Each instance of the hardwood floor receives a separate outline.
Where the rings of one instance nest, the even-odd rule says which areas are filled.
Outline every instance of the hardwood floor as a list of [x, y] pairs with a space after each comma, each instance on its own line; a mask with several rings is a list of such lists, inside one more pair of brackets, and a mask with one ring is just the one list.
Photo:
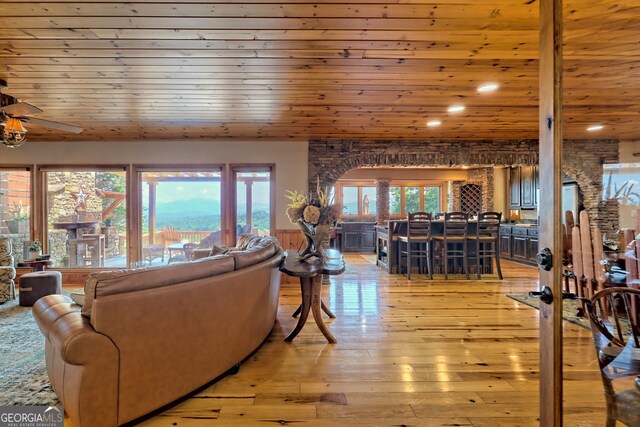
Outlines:
[[[250, 426], [257, 425], [352, 426], [538, 426], [538, 311], [505, 297], [510, 293], [523, 293], [536, 287], [536, 269], [503, 262], [504, 280], [442, 280], [426, 281], [425, 276], [415, 275], [410, 282], [404, 276], [390, 276], [359, 255], [347, 255], [350, 268], [341, 276], [332, 278], [329, 286], [323, 286], [323, 299], [338, 318], [325, 320], [338, 343], [328, 345], [311, 318], [292, 344], [282, 341], [296, 324], [291, 314], [300, 302], [299, 286], [294, 282], [283, 284], [278, 321], [269, 339], [241, 368], [237, 375], [226, 377], [191, 398], [140, 424], [146, 426]], [[590, 331], [564, 321], [565, 426], [604, 426], [605, 406]]]

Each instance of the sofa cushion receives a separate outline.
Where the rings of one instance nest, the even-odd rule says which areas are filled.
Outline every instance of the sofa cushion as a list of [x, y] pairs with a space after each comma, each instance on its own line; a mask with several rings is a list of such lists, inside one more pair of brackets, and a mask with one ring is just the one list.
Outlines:
[[97, 297], [166, 286], [189, 281], [233, 271], [235, 263], [233, 258], [227, 255], [218, 255], [218, 256], [203, 258], [192, 262], [176, 264], [166, 266], [116, 270], [90, 273], [85, 282], [85, 300], [82, 311], [83, 316], [91, 317], [92, 305], [93, 300]]
[[276, 239], [270, 236], [263, 236], [257, 240], [250, 242], [248, 248], [244, 250], [233, 250], [227, 253], [235, 259], [235, 269], [237, 270], [259, 263], [268, 259], [277, 253], [280, 249]]

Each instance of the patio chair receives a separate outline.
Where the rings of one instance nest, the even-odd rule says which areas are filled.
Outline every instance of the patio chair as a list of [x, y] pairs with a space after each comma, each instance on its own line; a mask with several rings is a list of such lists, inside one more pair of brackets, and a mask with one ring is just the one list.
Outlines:
[[163, 244], [165, 248], [172, 244], [181, 242], [181, 238], [177, 230], [172, 226], [166, 226], [162, 231], [162, 236]]

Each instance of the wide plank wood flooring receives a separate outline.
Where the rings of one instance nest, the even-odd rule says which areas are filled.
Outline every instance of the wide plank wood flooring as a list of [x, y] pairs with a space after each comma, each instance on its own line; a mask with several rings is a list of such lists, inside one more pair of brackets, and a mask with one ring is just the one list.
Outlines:
[[[538, 287], [536, 269], [504, 262], [505, 280], [490, 277], [482, 281], [458, 279], [429, 281], [416, 274], [410, 282], [403, 276], [389, 275], [371, 264], [371, 257], [348, 255], [349, 270], [341, 276], [332, 278], [329, 286], [323, 286], [323, 299], [338, 318], [324, 320], [339, 343], [332, 345], [326, 342], [311, 317], [298, 337], [291, 344], [282, 341], [296, 323], [291, 314], [300, 302], [299, 285], [294, 281], [283, 284], [277, 324], [268, 340], [240, 369], [238, 374], [224, 378], [175, 406], [142, 422], [142, 426], [266, 426], [270, 425], [315, 426], [538, 426], [538, 311], [507, 298], [505, 294], [522, 293]], [[590, 331], [564, 321], [565, 426], [604, 426], [605, 406]]]

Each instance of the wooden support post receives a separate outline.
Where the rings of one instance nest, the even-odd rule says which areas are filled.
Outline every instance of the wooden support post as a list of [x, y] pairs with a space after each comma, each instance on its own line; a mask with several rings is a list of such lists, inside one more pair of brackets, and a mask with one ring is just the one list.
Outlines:
[[562, 286], [562, 207], [561, 203], [562, 187], [562, 11], [562, 0], [540, 0], [540, 99], [539, 122], [540, 145], [539, 149], [541, 206], [540, 213], [540, 248], [548, 248], [552, 255], [552, 267], [547, 271], [540, 269], [540, 287], [549, 287], [554, 297], [550, 304], [540, 303], [540, 418], [541, 426], [562, 426]]
[[156, 224], [156, 211], [157, 197], [156, 199], [157, 181], [148, 181], [149, 189], [149, 194], [148, 201], [149, 211], [148, 216], [149, 244], [154, 244]]

